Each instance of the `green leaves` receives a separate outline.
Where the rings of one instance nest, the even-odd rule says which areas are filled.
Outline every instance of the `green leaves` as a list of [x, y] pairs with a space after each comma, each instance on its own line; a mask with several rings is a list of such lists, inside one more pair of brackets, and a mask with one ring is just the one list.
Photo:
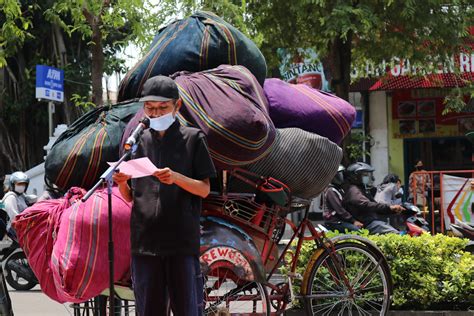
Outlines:
[[1, 26], [0, 31], [0, 69], [6, 65], [6, 58], [13, 56], [16, 50], [22, 47], [25, 40], [32, 35], [28, 31], [32, 26], [31, 18], [28, 14], [28, 12], [21, 12], [21, 3], [17, 0], [0, 0], [0, 22]]
[[[403, 236], [394, 234], [380, 235], [368, 235], [366, 230], [362, 230], [361, 234], [373, 241], [377, 244], [388, 259], [394, 283], [394, 291], [392, 309], [412, 309], [416, 310], [431, 309], [465, 309], [474, 303], [474, 296], [471, 292], [474, 288], [474, 255], [463, 250], [468, 240], [438, 234], [434, 236], [427, 234], [417, 237]], [[298, 272], [303, 273], [315, 248], [314, 242], [304, 242], [298, 264]], [[336, 234], [329, 232], [328, 238]], [[294, 290], [299, 291], [299, 287]]]

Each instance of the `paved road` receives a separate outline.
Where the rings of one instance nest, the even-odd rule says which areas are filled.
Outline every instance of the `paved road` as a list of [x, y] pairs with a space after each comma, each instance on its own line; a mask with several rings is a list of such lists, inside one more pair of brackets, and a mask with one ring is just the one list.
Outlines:
[[[29, 291], [17, 291], [9, 287], [9, 291], [13, 306], [13, 311], [15, 316], [66, 316], [73, 315], [74, 311], [71, 307], [71, 303], [60, 304], [52, 300], [42, 293], [39, 286], [36, 286], [35, 288]], [[129, 311], [129, 316], [135, 316], [134, 308], [130, 306]], [[80, 315], [87, 315], [82, 310]], [[122, 315], [126, 315], [123, 309], [122, 310]], [[92, 316], [92, 312], [88, 315]]]
[[19, 291], [9, 288], [9, 292], [12, 301], [14, 316], [46, 316], [73, 315], [73, 310], [69, 307], [69, 303], [63, 305], [52, 300], [42, 293], [39, 286], [29, 291]]

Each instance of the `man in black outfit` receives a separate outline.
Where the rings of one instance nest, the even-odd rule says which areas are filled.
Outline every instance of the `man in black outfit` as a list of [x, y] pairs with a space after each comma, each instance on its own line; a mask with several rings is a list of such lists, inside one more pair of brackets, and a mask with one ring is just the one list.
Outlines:
[[324, 192], [323, 197], [323, 217], [325, 221], [324, 225], [330, 230], [336, 230], [343, 233], [347, 230], [350, 231], [358, 231], [364, 224], [356, 220], [342, 205], [342, 201], [345, 193], [342, 187], [344, 183], [344, 178], [343, 173], [345, 169], [341, 164], [331, 183]]
[[155, 316], [166, 315], [168, 296], [174, 316], [196, 316], [202, 314], [203, 287], [199, 261], [201, 199], [207, 196], [210, 190], [209, 178], [215, 176], [216, 172], [209, 153], [205, 135], [198, 129], [181, 126], [175, 118], [181, 104], [176, 83], [168, 77], [156, 76], [146, 81], [143, 88], [142, 97], [145, 115], [150, 119], [150, 128], [142, 133], [140, 143], [132, 155], [133, 159], [147, 157], [160, 169], [151, 176], [131, 179], [131, 187], [128, 183], [130, 176], [119, 172], [113, 176], [122, 195], [127, 201], [133, 201], [131, 220], [132, 279], [138, 315], [143, 316]]
[[349, 183], [350, 183], [343, 199], [343, 206], [358, 220], [363, 223], [365, 228], [372, 234], [399, 233], [400, 232], [390, 225], [382, 221], [377, 219], [377, 215], [384, 214], [399, 213], [404, 209], [399, 205], [389, 205], [376, 202], [370, 193], [369, 190], [373, 182], [373, 167], [363, 162], [357, 162], [346, 168], [346, 177]]

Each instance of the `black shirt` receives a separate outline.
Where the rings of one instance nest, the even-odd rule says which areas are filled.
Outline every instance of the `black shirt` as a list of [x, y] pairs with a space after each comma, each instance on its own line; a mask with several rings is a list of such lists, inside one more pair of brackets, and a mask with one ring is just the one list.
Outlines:
[[350, 185], [346, 190], [343, 200], [343, 204], [344, 208], [352, 214], [354, 218], [361, 222], [366, 226], [370, 224], [373, 221], [377, 219], [377, 214], [390, 214], [392, 213], [389, 205], [381, 203], [376, 202], [371, 195], [366, 192], [359, 187], [355, 185]]
[[[201, 209], [201, 198], [182, 189], [175, 184], [169, 185], [161, 183], [155, 176], [132, 179], [133, 205], [131, 219], [131, 254], [142, 255], [199, 255], [200, 231], [199, 221]], [[210, 157], [205, 136], [199, 129], [181, 126], [176, 120], [168, 129], [162, 139], [156, 131], [149, 129], [144, 131], [136, 151], [132, 155], [133, 159], [147, 157], [159, 168], [169, 167], [170, 169], [190, 178], [198, 180], [202, 180], [216, 175], [215, 167]]]

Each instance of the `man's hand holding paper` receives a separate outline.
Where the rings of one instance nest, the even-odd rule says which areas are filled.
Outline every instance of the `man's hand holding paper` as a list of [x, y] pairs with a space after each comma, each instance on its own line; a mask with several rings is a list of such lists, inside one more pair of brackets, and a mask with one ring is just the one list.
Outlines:
[[[120, 171], [114, 175], [114, 180], [117, 181], [116, 178], [119, 180], [123, 180], [124, 177], [129, 176], [125, 181], [131, 178], [138, 178], [152, 175], [159, 170], [149, 159], [147, 156], [143, 158], [135, 159], [123, 162], [118, 167]], [[110, 165], [114, 165], [114, 163], [107, 163]]]
[[161, 182], [165, 184], [173, 184], [176, 180], [176, 173], [174, 172], [169, 168], [162, 168], [164, 169], [159, 169], [153, 173], [153, 177], [154, 176]]

